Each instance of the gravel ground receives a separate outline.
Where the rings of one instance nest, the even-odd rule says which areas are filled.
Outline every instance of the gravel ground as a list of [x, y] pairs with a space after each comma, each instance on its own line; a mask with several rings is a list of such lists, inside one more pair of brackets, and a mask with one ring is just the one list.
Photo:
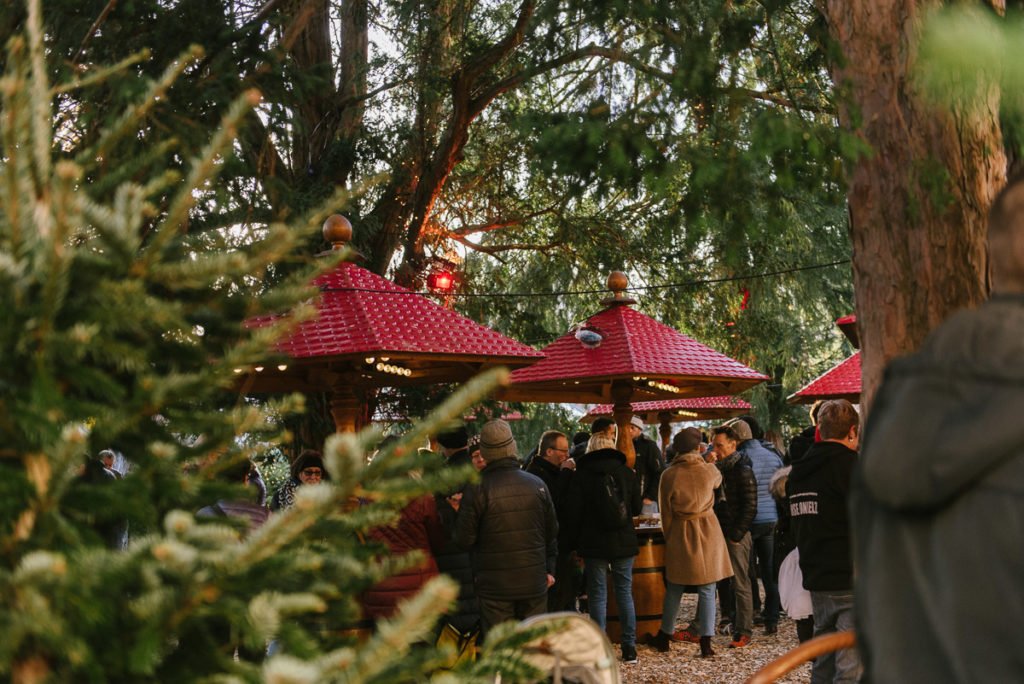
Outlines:
[[[660, 653], [651, 646], [638, 645], [639, 662], [635, 664], [622, 664], [620, 669], [623, 684], [731, 683], [742, 683], [762, 666], [798, 645], [795, 624], [783, 616], [776, 635], [764, 636], [762, 627], [755, 627], [753, 639], [749, 646], [739, 649], [730, 649], [726, 646], [732, 639], [726, 635], [713, 637], [714, 657], [705, 659], [699, 658], [699, 645], [673, 642], [668, 653]], [[810, 664], [805, 664], [777, 682], [805, 683], [810, 681]], [[696, 595], [685, 594], [680, 615], [687, 619], [696, 613]], [[685, 626], [685, 621], [680, 619], [680, 627]]]

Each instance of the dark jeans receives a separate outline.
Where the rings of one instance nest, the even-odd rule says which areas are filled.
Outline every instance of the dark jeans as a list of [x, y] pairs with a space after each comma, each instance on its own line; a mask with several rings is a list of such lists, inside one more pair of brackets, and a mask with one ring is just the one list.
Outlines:
[[576, 598], [580, 592], [579, 573], [572, 553], [560, 554], [557, 558], [555, 578], [555, 584], [548, 590], [547, 599], [547, 612], [576, 611]]
[[478, 597], [480, 608], [482, 633], [486, 635], [492, 627], [508, 620], [519, 620], [544, 613], [547, 605], [547, 593], [534, 598], [517, 600], [506, 600]]
[[[751, 555], [752, 561], [756, 557], [761, 579], [765, 590], [764, 613], [764, 620], [767, 625], [776, 625], [779, 619], [780, 601], [777, 584], [773, 571], [774, 533], [775, 523], [754, 524], [750, 530], [752, 541], [752, 548]], [[758, 596], [757, 579], [754, 575], [751, 582], [753, 595]]]

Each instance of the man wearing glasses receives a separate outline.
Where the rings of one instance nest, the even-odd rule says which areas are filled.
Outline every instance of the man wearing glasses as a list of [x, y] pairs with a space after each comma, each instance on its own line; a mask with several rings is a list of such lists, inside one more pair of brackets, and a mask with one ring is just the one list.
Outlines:
[[575, 610], [575, 600], [578, 593], [575, 580], [577, 576], [575, 563], [567, 542], [564, 538], [564, 502], [570, 478], [576, 463], [569, 456], [569, 444], [567, 436], [563, 433], [555, 430], [548, 430], [541, 437], [536, 456], [532, 460], [525, 470], [544, 481], [553, 501], [560, 529], [555, 577], [555, 584], [548, 590], [548, 612]]

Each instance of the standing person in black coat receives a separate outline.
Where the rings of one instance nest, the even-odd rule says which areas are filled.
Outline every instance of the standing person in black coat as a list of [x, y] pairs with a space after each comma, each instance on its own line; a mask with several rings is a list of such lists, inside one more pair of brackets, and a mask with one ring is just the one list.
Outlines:
[[[819, 441], [794, 463], [786, 487], [790, 507], [791, 525], [800, 555], [799, 563], [805, 589], [810, 590], [814, 621], [814, 636], [854, 629], [853, 565], [850, 521], [848, 512], [852, 474], [857, 461], [860, 432], [860, 417], [850, 402], [841, 399], [824, 402], [818, 414]], [[862, 665], [854, 648], [816, 657], [812, 669], [812, 683], [819, 684], [828, 682], [847, 683], [860, 681]]]
[[[729, 648], [739, 648], [750, 644], [753, 630], [753, 616], [750, 568], [751, 541], [750, 528], [757, 511], [757, 486], [750, 459], [738, 449], [739, 437], [734, 429], [727, 424], [714, 429], [713, 445], [717, 458], [717, 464], [723, 475], [724, 504], [715, 507], [725, 537], [734, 573], [733, 584], [735, 618], [733, 625], [733, 641], [729, 644]], [[729, 611], [731, 601], [723, 594], [723, 612]]]
[[565, 502], [571, 477], [575, 466], [574, 461], [568, 457], [569, 451], [568, 439], [565, 434], [554, 430], [548, 430], [541, 436], [536, 455], [525, 470], [538, 477], [545, 482], [552, 497], [559, 525], [558, 555], [556, 564], [555, 583], [548, 592], [548, 612], [557, 612], [575, 609], [575, 599], [578, 592], [575, 581], [576, 575], [576, 567], [571, 549], [566, 539], [565, 510]]
[[644, 435], [644, 423], [641, 417], [633, 416], [629, 427], [636, 457], [634, 467], [640, 486], [644, 504], [656, 504], [658, 500], [660, 476], [664, 468], [664, 461], [660, 450], [656, 443]]
[[480, 434], [480, 453], [487, 464], [481, 472], [481, 483], [466, 487], [456, 522], [455, 540], [461, 547], [470, 550], [484, 633], [505, 620], [520, 619], [543, 613], [547, 605], [546, 591], [553, 585], [556, 568], [558, 525], [550, 492], [542, 480], [520, 469], [515, 441], [508, 423], [502, 420], [492, 420], [484, 425]]
[[[615, 448], [614, 440], [599, 433], [590, 438], [587, 453], [577, 461], [577, 470], [571, 481], [567, 503], [566, 520], [569, 527], [568, 536], [575, 550], [585, 559], [589, 615], [603, 630], [606, 626], [607, 592], [607, 576], [611, 576], [621, 620], [621, 653], [624, 662], [636, 662], [636, 618], [632, 595], [632, 569], [639, 547], [631, 517], [639, 514], [642, 504], [640, 489], [635, 473], [626, 465], [626, 456]], [[627, 518], [614, 528], [609, 527], [599, 503], [607, 497], [605, 478], [609, 474], [613, 477], [627, 509]]]

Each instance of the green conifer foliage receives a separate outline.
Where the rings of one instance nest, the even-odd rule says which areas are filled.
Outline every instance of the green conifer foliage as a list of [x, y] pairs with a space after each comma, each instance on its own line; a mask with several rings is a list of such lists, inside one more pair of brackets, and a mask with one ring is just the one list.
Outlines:
[[[375, 582], [417, 560], [390, 556], [359, 540], [370, 528], [393, 520], [404, 503], [467, 476], [438, 470], [438, 460], [411, 447], [487, 394], [505, 375], [500, 369], [470, 382], [406, 436], [366, 464], [377, 434], [333, 436], [323, 448], [331, 482], [299, 488], [296, 505], [248, 535], [228, 522], [198, 520], [193, 511], [226, 496], [243, 497], [242, 490], [217, 483], [217, 474], [284, 440], [272, 418], [302, 408], [297, 396], [257, 406], [239, 400], [233, 389], [235, 371], [269, 361], [266, 350], [280, 329], [247, 330], [243, 321], [254, 315], [291, 308], [290, 324], [308, 315], [310, 267], [270, 292], [262, 289], [262, 277], [324, 216], [317, 211], [292, 226], [272, 225], [244, 249], [229, 249], [230, 236], [189, 233], [189, 215], [201, 189], [217, 182], [217, 171], [231, 153], [238, 125], [260, 98], [254, 91], [237, 98], [201, 155], [184, 163], [181, 176], [160, 165], [176, 142], [143, 125], [147, 112], [200, 56], [198, 48], [181, 57], [85, 151], [63, 158], [54, 128], [56, 95], [79, 84], [49, 85], [39, 0], [29, 0], [26, 34], [10, 39], [0, 89], [0, 615], [0, 678], [16, 682], [401, 681], [424, 679], [443, 661], [434, 648], [410, 646], [429, 639], [437, 617], [455, 597], [455, 584], [438, 577], [361, 646], [342, 629], [360, 619], [356, 596]], [[525, 636], [507, 632], [492, 641], [486, 658], [446, 677], [481, 681], [497, 671], [515, 679], [531, 672], [514, 651]], [[129, 458], [133, 468], [121, 480], [94, 479], [96, 463], [85, 458], [111, 446]], [[114, 78], [135, 59], [110, 69], [97, 69], [81, 79]], [[121, 144], [135, 136], [145, 145]], [[264, 655], [272, 640], [277, 654]]]

